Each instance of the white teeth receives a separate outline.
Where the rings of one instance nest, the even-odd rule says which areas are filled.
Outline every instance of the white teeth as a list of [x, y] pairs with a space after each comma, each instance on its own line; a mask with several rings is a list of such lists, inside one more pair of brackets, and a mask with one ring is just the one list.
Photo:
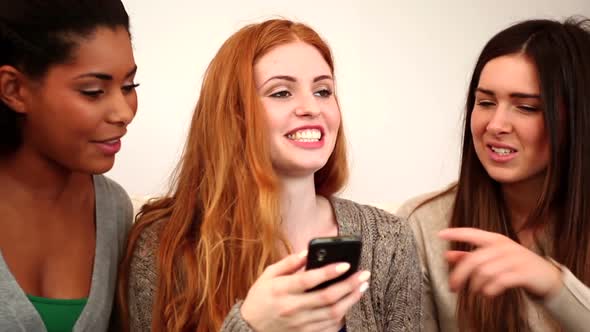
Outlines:
[[322, 136], [321, 131], [317, 129], [305, 129], [287, 135], [287, 138], [298, 141], [303, 142], [316, 142], [320, 140]]
[[113, 144], [118, 142], [118, 139], [112, 139], [114, 140], [104, 141], [104, 143], [109, 144]]
[[506, 148], [499, 148], [491, 146], [491, 149], [496, 153], [502, 155], [507, 155], [511, 153], [516, 152], [514, 150]]

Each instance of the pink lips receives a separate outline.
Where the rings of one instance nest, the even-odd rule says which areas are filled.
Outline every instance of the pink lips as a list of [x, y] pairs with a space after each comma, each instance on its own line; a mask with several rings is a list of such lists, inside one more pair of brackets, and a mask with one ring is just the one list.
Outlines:
[[289, 139], [290, 142], [295, 145], [302, 148], [311, 149], [316, 149], [320, 148], [324, 146], [324, 140], [322, 139], [319, 140], [314, 142], [305, 142], [293, 140]]
[[110, 143], [104, 142], [95, 142], [95, 143], [102, 152], [106, 155], [114, 155], [121, 150], [121, 143], [120, 139], [115, 140], [117, 141], [109, 142]]

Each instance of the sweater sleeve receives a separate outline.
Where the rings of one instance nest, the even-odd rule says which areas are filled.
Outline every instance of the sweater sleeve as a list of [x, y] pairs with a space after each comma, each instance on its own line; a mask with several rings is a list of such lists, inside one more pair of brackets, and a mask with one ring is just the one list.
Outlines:
[[384, 321], [385, 325], [382, 331], [417, 331], [421, 330], [421, 297], [422, 285], [419, 261], [413, 237], [409, 228], [406, 223], [396, 217], [399, 227], [397, 234], [393, 234], [397, 239], [397, 246], [394, 251], [389, 270], [390, 279], [387, 287], [385, 296], [388, 301], [385, 306]]
[[590, 288], [578, 279], [565, 267], [558, 264], [559, 268], [562, 270], [563, 284], [559, 292], [554, 296], [544, 301], [543, 304], [548, 311], [561, 325], [567, 332], [587, 331], [590, 324]]
[[157, 235], [153, 226], [145, 229], [140, 236], [138, 240], [130, 263], [129, 274], [128, 298], [130, 331], [136, 332], [151, 331], [153, 303], [157, 278], [155, 262], [155, 243], [157, 243]]
[[[145, 229], [138, 239], [130, 265], [129, 276], [129, 290], [128, 298], [130, 318], [130, 331], [135, 332], [151, 331], [152, 317], [152, 313], [157, 277], [156, 267], [155, 263], [156, 247], [160, 225], [157, 223]], [[242, 301], [238, 301], [232, 308], [225, 319], [221, 331], [224, 332], [254, 332], [243, 319], [240, 312]]]
[[226, 317], [222, 326], [221, 332], [253, 332], [250, 326], [246, 323], [241, 315], [240, 309], [243, 301], [238, 301], [232, 308]]
[[398, 214], [403, 217], [408, 217], [408, 223], [414, 236], [419, 257], [421, 274], [421, 279], [423, 283], [421, 295], [422, 313], [422, 320], [421, 324], [424, 331], [434, 332], [439, 331], [436, 308], [433, 298], [431, 282], [427, 266], [426, 267], [425, 237], [419, 225], [420, 223], [416, 220], [417, 216], [416, 214], [412, 214], [410, 209], [406, 204], [399, 209]]

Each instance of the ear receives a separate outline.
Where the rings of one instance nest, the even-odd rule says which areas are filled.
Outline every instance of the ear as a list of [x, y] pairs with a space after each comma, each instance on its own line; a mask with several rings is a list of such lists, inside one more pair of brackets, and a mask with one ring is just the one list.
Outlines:
[[26, 76], [14, 67], [9, 65], [4, 65], [0, 67], [0, 100], [15, 112], [23, 114], [27, 113], [26, 102]]

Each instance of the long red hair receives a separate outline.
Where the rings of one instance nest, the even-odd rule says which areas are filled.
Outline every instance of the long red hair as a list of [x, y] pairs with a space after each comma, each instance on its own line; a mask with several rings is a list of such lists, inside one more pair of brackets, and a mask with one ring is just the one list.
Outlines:
[[[143, 207], [130, 233], [126, 255], [122, 264], [119, 286], [119, 303], [124, 322], [128, 322], [128, 271], [138, 238], [145, 228], [158, 221], [163, 221], [159, 237], [156, 266], [158, 279], [153, 307], [152, 331], [219, 331], [225, 316], [238, 299], [244, 299], [249, 288], [267, 266], [279, 260], [285, 251], [290, 252], [289, 244], [281, 230], [279, 196], [281, 188], [270, 159], [265, 114], [254, 83], [253, 67], [258, 59], [274, 47], [299, 40], [317, 48], [334, 73], [334, 65], [330, 49], [317, 33], [306, 25], [285, 20], [271, 20], [247, 26], [230, 37], [222, 46], [207, 69], [183, 154], [175, 175], [171, 192], [168, 196], [151, 202]], [[348, 174], [344, 136], [340, 128], [334, 150], [326, 165], [315, 174], [316, 192], [327, 197], [344, 187]]]

